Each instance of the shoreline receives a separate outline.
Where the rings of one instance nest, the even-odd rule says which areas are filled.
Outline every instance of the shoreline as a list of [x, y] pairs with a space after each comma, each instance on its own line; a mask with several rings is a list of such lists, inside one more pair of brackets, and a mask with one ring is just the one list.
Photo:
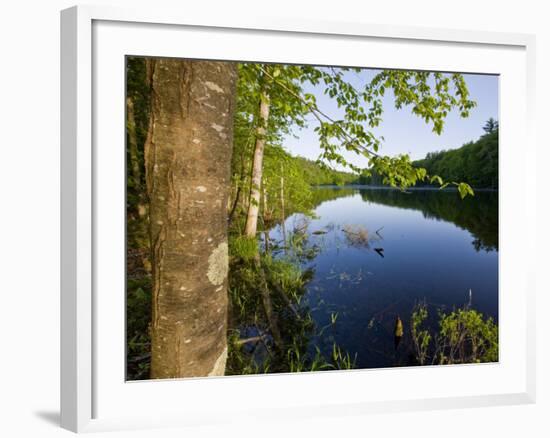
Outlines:
[[[314, 189], [321, 189], [325, 188], [336, 189], [357, 189], [380, 190], [390, 190], [403, 191], [398, 188], [387, 186], [376, 186], [356, 184], [349, 185], [341, 185], [341, 186], [332, 184], [334, 185], [312, 185], [311, 187]], [[405, 190], [408, 191], [446, 191], [444, 192], [452, 191], [456, 191], [456, 188], [452, 187], [447, 187], [443, 189], [437, 187], [425, 186], [423, 187], [410, 187]], [[500, 190], [496, 188], [477, 188], [473, 187], [473, 191], [484, 192], [497, 192]]]

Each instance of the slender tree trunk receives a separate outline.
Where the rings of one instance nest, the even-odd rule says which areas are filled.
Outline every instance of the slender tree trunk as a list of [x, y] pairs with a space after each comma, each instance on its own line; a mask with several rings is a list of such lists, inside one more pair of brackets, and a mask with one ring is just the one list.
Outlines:
[[287, 241], [285, 219], [285, 213], [284, 190], [284, 184], [283, 167], [281, 166], [280, 189], [281, 214], [282, 220], [281, 225], [282, 229], [282, 233], [284, 245], [284, 250], [286, 254]]
[[236, 65], [232, 63], [160, 59], [148, 61], [152, 96], [149, 128], [145, 146], [146, 180], [150, 203], [150, 227], [153, 285], [151, 334], [152, 334], [151, 378], [173, 378], [224, 374], [227, 351], [226, 341], [228, 248], [227, 243], [227, 205], [230, 176], [234, 98], [236, 75]]
[[264, 229], [263, 235], [264, 233], [264, 240], [265, 250], [265, 254], [268, 255], [270, 251], [269, 236], [269, 231], [265, 230]]
[[[260, 205], [261, 190], [263, 170], [263, 160], [266, 138], [270, 106], [269, 95], [264, 90], [260, 95], [259, 116], [259, 125], [257, 129], [252, 169], [250, 196], [247, 217], [245, 228], [245, 235], [252, 238], [256, 236], [258, 217]], [[276, 347], [280, 349], [283, 343], [278, 323], [278, 319], [276, 314], [273, 309], [270, 293], [261, 262], [259, 253], [257, 253], [254, 259], [256, 267], [260, 276], [260, 290], [264, 309]]]
[[262, 215], [264, 226], [265, 229], [265, 222], [271, 220], [271, 211], [269, 208], [268, 198], [266, 184], [265, 180], [264, 179], [262, 183], [263, 203], [263, 213]]
[[240, 163], [240, 168], [239, 179], [237, 182], [237, 186], [235, 198], [229, 213], [228, 220], [228, 225], [231, 225], [239, 203], [241, 203], [241, 209], [242, 207], [241, 197], [242, 189], [245, 184], [246, 177], [245, 170], [245, 160], [246, 162], [245, 153], [247, 148], [250, 141], [251, 135], [249, 135], [246, 145], [245, 151], [241, 152]]
[[250, 199], [245, 229], [245, 233], [247, 237], [255, 237], [257, 230], [257, 225], [260, 202], [260, 192], [263, 168], [263, 158], [266, 139], [267, 128], [270, 108], [269, 97], [264, 88], [260, 96], [259, 115], [259, 124], [257, 131], [255, 147], [254, 152], [250, 194]]
[[237, 188], [234, 202], [233, 202], [228, 218], [228, 222], [229, 226], [232, 222], [240, 199], [241, 190], [241, 187], [240, 184]]

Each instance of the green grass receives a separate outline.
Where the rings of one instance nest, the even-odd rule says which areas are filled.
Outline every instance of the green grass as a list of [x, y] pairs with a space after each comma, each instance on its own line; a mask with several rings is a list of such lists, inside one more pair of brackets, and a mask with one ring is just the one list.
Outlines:
[[247, 261], [254, 259], [258, 251], [258, 247], [257, 242], [255, 238], [251, 238], [244, 236], [239, 236], [237, 237], [231, 237], [229, 240], [229, 252], [230, 256], [235, 258], [240, 259]]

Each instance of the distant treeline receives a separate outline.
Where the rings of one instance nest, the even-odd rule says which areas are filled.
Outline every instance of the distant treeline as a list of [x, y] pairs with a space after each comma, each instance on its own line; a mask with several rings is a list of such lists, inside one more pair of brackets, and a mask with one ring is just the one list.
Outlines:
[[[428, 153], [424, 159], [415, 161], [413, 166], [427, 169], [428, 175], [438, 175], [445, 181], [463, 181], [475, 188], [498, 188], [498, 128], [495, 128], [474, 142], [470, 142], [457, 149], [432, 152]], [[381, 177], [377, 174], [369, 175], [364, 174], [356, 178], [357, 183], [365, 185], [385, 185]], [[415, 186], [429, 186], [430, 182], [418, 182]]]
[[[445, 181], [463, 181], [475, 188], [498, 188], [498, 127], [484, 135], [474, 142], [470, 142], [457, 149], [432, 152], [428, 153], [424, 159], [415, 161], [413, 166], [426, 168], [428, 175], [438, 175]], [[347, 172], [332, 170], [322, 166], [311, 160], [297, 156], [292, 156], [286, 152], [282, 152], [285, 156], [286, 160], [291, 161], [297, 170], [304, 182], [312, 186], [329, 185], [362, 185], [381, 186], [385, 185], [381, 176], [375, 173], [358, 175]], [[415, 186], [429, 186], [430, 182], [418, 182]]]
[[414, 166], [426, 168], [429, 175], [439, 175], [446, 181], [464, 181], [476, 188], [498, 188], [498, 129], [481, 136], [476, 142], [470, 142], [457, 149], [430, 153], [422, 160], [415, 161]]
[[330, 169], [322, 166], [311, 160], [297, 156], [292, 158], [292, 159], [296, 161], [297, 166], [302, 170], [304, 179], [312, 186], [325, 185], [341, 185], [356, 184], [357, 182], [358, 176], [352, 173]]

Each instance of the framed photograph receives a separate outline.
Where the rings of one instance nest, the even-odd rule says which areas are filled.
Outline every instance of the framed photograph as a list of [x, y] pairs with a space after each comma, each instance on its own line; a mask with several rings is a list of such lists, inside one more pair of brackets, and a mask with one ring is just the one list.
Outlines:
[[86, 431], [220, 423], [251, 418], [302, 417], [527, 403], [535, 399], [533, 246], [535, 241], [535, 145], [533, 140], [534, 80], [534, 37], [527, 35], [243, 17], [240, 22], [175, 12], [142, 11], [80, 6], [61, 11], [62, 219], [61, 424], [70, 431]]

